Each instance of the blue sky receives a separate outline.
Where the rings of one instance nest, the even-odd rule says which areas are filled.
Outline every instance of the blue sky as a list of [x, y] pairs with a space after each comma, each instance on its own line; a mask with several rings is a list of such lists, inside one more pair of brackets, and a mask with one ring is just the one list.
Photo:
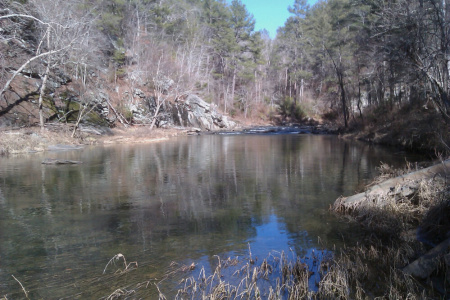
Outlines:
[[277, 29], [278, 27], [283, 26], [286, 20], [290, 15], [288, 11], [288, 7], [294, 3], [294, 0], [240, 0], [246, 6], [247, 10], [253, 15], [256, 22], [255, 25], [255, 30], [259, 30], [264, 28], [268, 30], [271, 38], [275, 38]]
[[[240, 0], [246, 6], [247, 10], [253, 15], [256, 22], [255, 26], [255, 30], [260, 30], [264, 28], [268, 30], [272, 39], [275, 38], [276, 34], [277, 28], [283, 26], [285, 22], [290, 15], [288, 11], [288, 6], [293, 5], [294, 0]], [[313, 0], [308, 0], [309, 5], [313, 5], [311, 4], [317, 1]]]

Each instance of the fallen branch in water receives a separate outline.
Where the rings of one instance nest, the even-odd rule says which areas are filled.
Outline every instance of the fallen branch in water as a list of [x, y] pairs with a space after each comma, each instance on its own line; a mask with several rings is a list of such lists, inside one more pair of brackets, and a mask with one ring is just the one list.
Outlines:
[[13, 275], [11, 275], [14, 279], [15, 280], [19, 283], [22, 289], [25, 294], [26, 298], [29, 299], [28, 294], [28, 293], [20, 281]]

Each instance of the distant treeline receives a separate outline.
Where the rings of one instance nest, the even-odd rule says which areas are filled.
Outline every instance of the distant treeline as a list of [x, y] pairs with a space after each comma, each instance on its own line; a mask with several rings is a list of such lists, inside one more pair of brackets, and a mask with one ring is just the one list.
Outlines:
[[[429, 0], [397, 1], [359, 0], [338, 0], [320, 1], [311, 7], [303, 0], [295, 0], [289, 8], [291, 15], [272, 41], [266, 31], [255, 31], [253, 17], [240, 0], [234, 0], [229, 3], [224, 0], [26, 0], [19, 1], [0, 0], [0, 39], [10, 43], [15, 39], [26, 40], [30, 58], [36, 58], [25, 69], [32, 66], [43, 79], [54, 70], [64, 68], [65, 72], [88, 87], [99, 83], [91, 76], [102, 71], [110, 83], [157, 89], [155, 82], [161, 77], [175, 81], [169, 98], [175, 99], [185, 92], [194, 92], [233, 116], [265, 118], [281, 113], [282, 118], [300, 119], [306, 115], [324, 115], [347, 127], [350, 121], [363, 117], [365, 108], [384, 107], [383, 112], [407, 105], [426, 106], [437, 111], [448, 123], [450, 106], [448, 97], [449, 85], [449, 46], [450, 22], [446, 1]], [[3, 102], [12, 73], [20, 68], [20, 63], [12, 70], [1, 63], [0, 71]], [[6, 53], [1, 53], [1, 60], [7, 60]], [[8, 105], [2, 102], [2, 111]]]

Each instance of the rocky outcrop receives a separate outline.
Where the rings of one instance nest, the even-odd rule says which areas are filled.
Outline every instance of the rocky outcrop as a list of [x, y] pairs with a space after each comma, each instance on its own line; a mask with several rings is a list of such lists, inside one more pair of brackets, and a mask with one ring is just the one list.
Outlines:
[[216, 107], [212, 104], [207, 103], [196, 95], [191, 94], [186, 96], [185, 100], [177, 100], [172, 106], [172, 115], [174, 124], [185, 127], [194, 127], [203, 129], [208, 131], [222, 129], [231, 129], [236, 127], [237, 125], [234, 121], [230, 120], [225, 116], [217, 112]]
[[[236, 123], [218, 112], [215, 106], [206, 102], [196, 95], [192, 94], [188, 94], [174, 102], [168, 101], [164, 102], [157, 117], [156, 126], [161, 127], [181, 126], [189, 128], [193, 127], [209, 131], [221, 129], [232, 129], [237, 127]], [[136, 89], [134, 96], [140, 98], [132, 103], [128, 104], [128, 108], [132, 115], [134, 124], [150, 124], [154, 115], [157, 105], [154, 96], [146, 97], [144, 93], [140, 90]]]
[[[91, 124], [112, 127], [119, 123], [147, 125], [151, 124], [157, 108], [156, 99], [137, 88], [130, 92], [123, 92], [120, 107], [111, 100], [112, 95], [104, 88], [100, 88], [86, 92], [83, 96], [79, 96], [78, 85], [71, 82], [70, 78], [61, 71], [50, 76], [48, 93], [44, 100], [44, 116], [47, 122], [75, 122], [80, 107], [86, 105], [93, 108], [81, 123]], [[209, 131], [221, 129], [232, 129], [237, 127], [236, 123], [218, 112], [216, 106], [206, 102], [196, 95], [188, 94], [174, 102], [166, 100], [160, 109], [155, 126], [160, 127], [168, 127], [179, 126], [189, 128], [193, 127]], [[8, 94], [13, 103], [0, 104], [0, 126], [27, 126], [38, 123], [38, 88], [43, 80], [39, 77], [18, 76], [11, 86], [12, 93]], [[11, 104], [11, 108], [6, 107]]]
[[[175, 80], [163, 74], [163, 70], [151, 78], [137, 80], [131, 74], [120, 76], [108, 68], [109, 55], [99, 56], [93, 65], [88, 62], [69, 59], [69, 52], [65, 52], [66, 47], [46, 48], [40, 35], [41, 28], [36, 25], [35, 18], [6, 18], [1, 19], [0, 32], [2, 36], [0, 43], [0, 52], [4, 58], [0, 67], [0, 90], [0, 127], [21, 127], [38, 125], [42, 116], [45, 123], [77, 123], [77, 128], [98, 132], [82, 124], [111, 127], [121, 123], [126, 127], [132, 124], [141, 124], [150, 125], [155, 121], [153, 116], [157, 115], [155, 125], [159, 127], [181, 126], [190, 128], [195, 127], [203, 130], [232, 129], [236, 124], [218, 112], [215, 106], [204, 101], [196, 95], [190, 94], [181, 97], [174, 93]], [[12, 14], [14, 9], [2, 9], [0, 15]], [[52, 62], [48, 69], [49, 57]], [[45, 36], [50, 38], [50, 30]], [[156, 94], [159, 101], [155, 100], [154, 94]], [[42, 95], [40, 87], [44, 87]], [[41, 110], [38, 103], [42, 104]]]
[[[194, 127], [204, 130], [232, 129], [236, 127], [236, 123], [219, 113], [215, 105], [207, 103], [198, 96], [193, 94], [188, 94], [173, 100], [174, 96], [169, 91], [174, 83], [172, 79], [163, 76], [152, 83], [158, 86], [157, 91], [166, 99], [160, 109], [153, 94], [155, 87], [149, 88], [144, 85], [125, 91], [118, 92], [125, 87], [123, 83], [119, 84], [106, 81], [100, 70], [89, 72], [83, 82], [78, 76], [71, 76], [66, 69], [54, 67], [50, 72], [46, 85], [45, 94], [43, 100], [43, 116], [46, 123], [75, 123], [83, 107], [88, 107], [88, 111], [81, 121], [80, 128], [88, 128], [82, 124], [109, 127], [113, 127], [119, 124], [126, 126], [134, 124], [147, 125], [151, 124], [155, 115], [155, 111], [159, 109], [155, 126], [160, 127], [167, 127], [178, 126], [190, 128]], [[16, 76], [0, 99], [0, 127], [19, 127], [35, 125], [39, 123], [39, 110], [38, 106], [40, 90], [43, 81], [45, 69], [43, 65], [33, 61]], [[6, 65], [0, 68], [8, 75], [19, 68], [33, 53], [28, 50], [33, 48], [30, 42], [20, 39], [12, 39], [0, 43], [0, 51], [7, 56]], [[86, 81], [91, 84], [85, 85]]]

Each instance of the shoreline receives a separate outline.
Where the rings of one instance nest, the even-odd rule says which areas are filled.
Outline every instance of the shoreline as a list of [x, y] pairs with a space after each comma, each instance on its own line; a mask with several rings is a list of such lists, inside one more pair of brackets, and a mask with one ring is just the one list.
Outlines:
[[[356, 247], [349, 247], [342, 250], [343, 256], [356, 257], [355, 261], [377, 266], [375, 269], [368, 268], [368, 273], [383, 273], [396, 285], [400, 285], [399, 278], [410, 281], [411, 287], [402, 286], [403, 290], [396, 295], [409, 294], [416, 295], [420, 298], [423, 291], [448, 298], [450, 291], [444, 287], [449, 284], [450, 261], [448, 260], [450, 252], [450, 190], [447, 185], [450, 174], [450, 158], [421, 169], [407, 167], [405, 170], [393, 169], [386, 165], [379, 167], [380, 174], [363, 192], [354, 194], [347, 197], [341, 197], [336, 200], [330, 211], [342, 219], [358, 226], [364, 230], [365, 236]], [[348, 282], [352, 289], [358, 289], [358, 281], [364, 282], [364, 278], [356, 278], [355, 282]], [[336, 264], [340, 264], [341, 260], [337, 259]]]
[[344, 140], [354, 140], [369, 144], [395, 148], [414, 153], [429, 155], [429, 159], [436, 158], [436, 153], [433, 149], [408, 147], [399, 139], [376, 140], [363, 138], [365, 132], [347, 132], [326, 123], [312, 122], [294, 123], [277, 125], [271, 124], [243, 124], [236, 128], [211, 131], [197, 128], [183, 127], [155, 128], [149, 131], [148, 127], [138, 126], [109, 128], [105, 127], [99, 128], [87, 126], [72, 137], [72, 127], [64, 124], [47, 124], [43, 132], [38, 126], [15, 128], [0, 128], [0, 156], [42, 152], [49, 151], [49, 147], [56, 145], [87, 146], [94, 145], [137, 144], [160, 142], [166, 141], [174, 137], [196, 135], [244, 134], [304, 134], [335, 135]]
[[[374, 196], [367, 191], [360, 194], [368, 199], [369, 206], [360, 205], [360, 210], [353, 209], [354, 205], [350, 205], [348, 209], [338, 209], [335, 213], [342, 217], [342, 222], [351, 222], [362, 228], [364, 233], [359, 244], [355, 247], [347, 247], [337, 252], [335, 256], [320, 264], [324, 271], [319, 284], [324, 289], [315, 294], [307, 289], [309, 274], [304, 267], [298, 269], [296, 264], [288, 272], [302, 275], [291, 282], [293, 288], [304, 288], [312, 295], [334, 298], [339, 295], [344, 298], [360, 290], [367, 296], [379, 290], [372, 290], [371, 282], [381, 275], [389, 280], [380, 284], [387, 289], [391, 289], [392, 295], [399, 296], [409, 294], [418, 296], [424, 291], [434, 295], [426, 281], [430, 278], [437, 284], [444, 286], [448, 278], [435, 275], [445, 273], [445, 260], [442, 255], [449, 256], [450, 235], [445, 239], [440, 238], [432, 242], [448, 252], [438, 252], [440, 265], [424, 275], [417, 276], [417, 265], [421, 265], [424, 256], [433, 254], [436, 250], [425, 243], [417, 229], [421, 226], [425, 228], [424, 233], [429, 234], [438, 225], [434, 224], [422, 226], [423, 222], [433, 211], [449, 201], [448, 194], [450, 190], [443, 185], [433, 173], [427, 178], [413, 178], [419, 180], [416, 187], [411, 185], [411, 181], [404, 180], [396, 182], [395, 186], [389, 185], [384, 188], [385, 194]], [[185, 128], [155, 129], [151, 132], [145, 127], [117, 128], [110, 130], [109, 134], [97, 135], [82, 132], [76, 139], [71, 138], [71, 130], [67, 127], [58, 126], [59, 130], [55, 130], [53, 125], [42, 133], [39, 127], [15, 129], [0, 131], [0, 150], [7, 143], [15, 143], [22, 146], [21, 151], [10, 154], [53, 151], [48, 147], [55, 144], [63, 148], [66, 144], [75, 147], [82, 145], [103, 145], [155, 143], [163, 142], [179, 136], [186, 136], [191, 133], [197, 135], [217, 134], [231, 132], [242, 134], [266, 134], [289, 133], [283, 130], [295, 130], [290, 133], [313, 134], [314, 125], [299, 125], [297, 126], [259, 126], [242, 128], [232, 131], [198, 131], [193, 128]], [[399, 171], [380, 166], [380, 177], [374, 179], [373, 187], [381, 187], [385, 181], [397, 177], [406, 178], [411, 169]], [[345, 278], [345, 289], [340, 292], [325, 287], [336, 287]], [[379, 201], [386, 201], [387, 205], [381, 208], [374, 206]], [[444, 176], [444, 183], [450, 171], [447, 166], [447, 172]], [[431, 215], [430, 221], [439, 219]], [[371, 269], [371, 265], [376, 265], [379, 269]], [[411, 274], [420, 278], [412, 280]], [[446, 293], [445, 288], [438, 293]], [[431, 233], [431, 237], [436, 237], [436, 234]], [[326, 134], [324, 131], [315, 134]], [[350, 195], [350, 199], [356, 195]]]
[[0, 156], [32, 153], [49, 151], [51, 147], [56, 145], [79, 146], [102, 145], [127, 144], [141, 144], [148, 143], [163, 142], [175, 137], [195, 135], [217, 135], [230, 133], [249, 134], [291, 133], [304, 134], [337, 134], [325, 126], [292, 124], [288, 126], [264, 125], [258, 124], [243, 126], [236, 128], [211, 131], [194, 128], [185, 127], [155, 128], [149, 131], [148, 127], [137, 126], [126, 128], [89, 128], [77, 133], [76, 137], [71, 137], [72, 132], [72, 128], [63, 124], [56, 126], [46, 126], [43, 132], [39, 126], [19, 128], [4, 128], [0, 130]]
[[123, 129], [116, 128], [112, 129], [108, 129], [108, 133], [99, 134], [82, 132], [72, 139], [71, 135], [71, 128], [64, 126], [58, 126], [58, 128], [46, 127], [43, 132], [39, 127], [14, 128], [10, 128], [0, 131], [0, 156], [15, 155], [52, 151], [51, 148], [58, 145], [71, 146], [111, 145], [117, 144], [152, 143], [166, 141], [174, 137], [187, 135], [184, 130], [174, 129], [162, 129], [156, 128], [151, 131], [145, 128], [139, 127]]

